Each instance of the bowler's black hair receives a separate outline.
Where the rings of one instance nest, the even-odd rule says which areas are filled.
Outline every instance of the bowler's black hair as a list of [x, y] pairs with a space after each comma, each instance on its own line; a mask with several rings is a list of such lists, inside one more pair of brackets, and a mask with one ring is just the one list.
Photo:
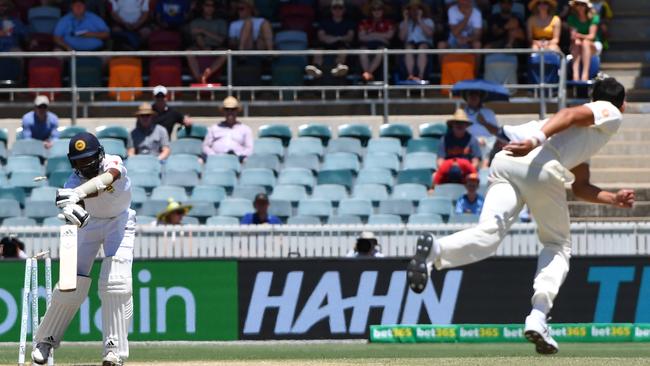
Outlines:
[[611, 103], [615, 106], [620, 109], [623, 105], [625, 100], [625, 90], [624, 86], [615, 79], [616, 78], [608, 77], [603, 79], [597, 80], [594, 84], [592, 94], [592, 101], [607, 101]]

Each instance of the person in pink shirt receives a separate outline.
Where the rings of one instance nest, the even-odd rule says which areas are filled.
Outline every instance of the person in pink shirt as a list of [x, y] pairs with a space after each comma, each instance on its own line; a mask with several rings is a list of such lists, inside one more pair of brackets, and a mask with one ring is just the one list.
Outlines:
[[221, 109], [225, 116], [225, 120], [210, 127], [206, 136], [203, 142], [203, 151], [206, 156], [222, 154], [232, 154], [238, 156], [241, 162], [253, 152], [253, 134], [250, 127], [237, 121], [237, 114], [241, 111], [241, 107], [236, 97], [229, 96], [224, 99]]

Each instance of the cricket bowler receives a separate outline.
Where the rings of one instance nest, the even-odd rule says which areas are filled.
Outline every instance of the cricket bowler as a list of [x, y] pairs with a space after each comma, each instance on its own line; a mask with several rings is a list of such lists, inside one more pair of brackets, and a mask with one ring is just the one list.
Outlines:
[[119, 156], [105, 155], [104, 150], [94, 135], [84, 132], [76, 135], [70, 140], [68, 157], [74, 170], [62, 189], [57, 190], [56, 203], [67, 223], [78, 225], [77, 258], [77, 285], [75, 291], [66, 292], [60, 291], [57, 285], [53, 293], [51, 304], [35, 336], [37, 344], [32, 353], [32, 361], [37, 364], [45, 364], [52, 349], [58, 347], [67, 328], [78, 309], [87, 296], [91, 282], [90, 274], [92, 265], [102, 245], [105, 254], [99, 277], [98, 293], [102, 304], [103, 366], [120, 366], [129, 354], [127, 335], [133, 310], [132, 297], [132, 266], [135, 229], [135, 212], [130, 209], [131, 197], [131, 187], [124, 164]]
[[525, 204], [529, 207], [537, 225], [537, 234], [543, 248], [540, 252], [533, 286], [532, 309], [525, 321], [525, 337], [536, 346], [536, 351], [544, 355], [558, 352], [558, 344], [549, 334], [547, 319], [555, 298], [568, 272], [571, 252], [569, 212], [564, 184], [570, 184], [575, 195], [582, 200], [624, 208], [632, 208], [635, 198], [633, 191], [624, 189], [614, 193], [606, 192], [590, 183], [589, 161], [617, 132], [622, 122], [622, 113], [625, 108], [625, 88], [613, 78], [605, 78], [594, 83], [591, 103], [561, 110], [550, 119], [530, 122], [520, 126], [506, 126], [499, 134], [508, 144], [496, 155], [491, 167], [490, 184], [478, 225], [442, 238], [435, 238], [430, 232], [418, 237], [415, 255], [408, 265], [407, 274], [410, 288], [418, 294], [424, 290], [431, 268], [443, 269], [456, 267], [483, 260], [494, 253]]

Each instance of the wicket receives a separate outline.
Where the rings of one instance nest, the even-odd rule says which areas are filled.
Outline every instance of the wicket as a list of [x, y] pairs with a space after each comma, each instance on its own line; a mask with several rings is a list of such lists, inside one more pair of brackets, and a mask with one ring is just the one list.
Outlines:
[[[38, 259], [44, 258], [45, 266], [46, 311], [50, 306], [52, 295], [52, 274], [51, 259], [47, 251], [36, 254], [34, 257], [26, 258], [22, 303], [22, 307], [20, 337], [19, 348], [18, 365], [22, 366], [25, 365], [26, 346], [28, 326], [28, 318], [30, 310], [29, 298], [31, 293], [31, 310], [32, 322], [31, 326], [32, 338], [32, 348], [36, 346], [35, 335], [39, 326], [38, 293]], [[48, 361], [48, 365], [54, 365], [53, 352], [51, 352]]]

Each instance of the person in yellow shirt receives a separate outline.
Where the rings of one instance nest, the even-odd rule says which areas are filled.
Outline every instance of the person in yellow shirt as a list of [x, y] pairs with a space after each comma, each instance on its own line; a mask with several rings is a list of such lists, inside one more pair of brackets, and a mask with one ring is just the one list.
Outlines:
[[554, 0], [534, 0], [529, 3], [529, 9], [532, 13], [527, 22], [527, 33], [531, 48], [536, 49], [548, 49], [559, 52], [561, 51], [559, 45], [561, 33], [561, 20], [555, 13], [558, 3]]

